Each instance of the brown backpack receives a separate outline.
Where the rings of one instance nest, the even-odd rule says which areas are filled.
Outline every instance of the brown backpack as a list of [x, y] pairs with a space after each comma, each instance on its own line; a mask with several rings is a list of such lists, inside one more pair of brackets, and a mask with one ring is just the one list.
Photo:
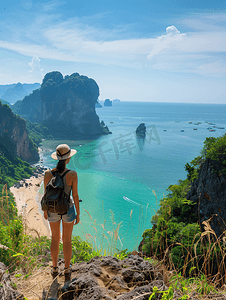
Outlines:
[[67, 170], [63, 175], [61, 175], [56, 171], [52, 172], [53, 177], [50, 180], [46, 186], [45, 192], [41, 200], [41, 206], [43, 211], [48, 211], [54, 213], [56, 213], [62, 215], [66, 214], [69, 210], [70, 206], [70, 192], [69, 195], [65, 193], [64, 188], [64, 184], [63, 177], [71, 170]]

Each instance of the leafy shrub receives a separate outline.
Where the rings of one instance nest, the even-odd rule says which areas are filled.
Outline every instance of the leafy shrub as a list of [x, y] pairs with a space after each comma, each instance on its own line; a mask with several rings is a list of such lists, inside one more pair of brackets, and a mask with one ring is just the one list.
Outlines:
[[23, 249], [23, 228], [22, 221], [19, 219], [13, 219], [15, 220], [10, 220], [9, 225], [4, 225], [1, 221], [0, 224], [0, 246], [1, 244], [0, 253], [0, 261], [4, 263], [5, 265], [9, 266], [14, 261], [16, 256], [14, 256]]

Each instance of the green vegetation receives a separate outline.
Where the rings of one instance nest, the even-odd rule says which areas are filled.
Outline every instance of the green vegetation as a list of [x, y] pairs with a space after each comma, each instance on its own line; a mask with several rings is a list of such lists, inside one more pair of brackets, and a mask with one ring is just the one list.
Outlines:
[[197, 172], [200, 167], [205, 160], [208, 159], [212, 159], [210, 160], [221, 162], [225, 167], [223, 171], [224, 174], [226, 174], [226, 163], [225, 157], [226, 151], [226, 135], [221, 136], [223, 137], [216, 137], [218, 138], [211, 137], [207, 137], [205, 141], [204, 140], [204, 145], [201, 151], [201, 155], [197, 157], [190, 162], [190, 165], [188, 162], [185, 166], [185, 168], [188, 173], [188, 178], [190, 181], [194, 181], [194, 179], [198, 177], [198, 173]]
[[[0, 194], [0, 262], [3, 262], [7, 266], [9, 270], [14, 271], [16, 270], [21, 272], [18, 274], [31, 274], [33, 269], [38, 265], [39, 267], [44, 266], [50, 261], [50, 250], [51, 240], [46, 237], [40, 236], [36, 229], [31, 229], [31, 231], [35, 233], [36, 237], [31, 236], [27, 229], [26, 223], [26, 219], [24, 219], [20, 216], [18, 217], [13, 195], [7, 191], [6, 185], [4, 185]], [[98, 250], [97, 246], [90, 242], [82, 240], [79, 236], [74, 236], [72, 239], [72, 263], [76, 263], [84, 261], [88, 261], [95, 256], [109, 255], [111, 254], [103, 249]], [[130, 252], [126, 250], [120, 251], [115, 248], [113, 255], [119, 259], [127, 257]], [[63, 259], [63, 244], [60, 242], [60, 248], [59, 257]], [[118, 225], [116, 231], [113, 230], [115, 237], [120, 225]]]
[[41, 143], [42, 139], [47, 139], [49, 140], [53, 138], [51, 134], [50, 133], [50, 129], [45, 126], [39, 123], [33, 123], [27, 120], [26, 123], [26, 127], [28, 131], [29, 137], [33, 142], [36, 148]]
[[212, 285], [208, 283], [206, 276], [202, 275], [201, 274], [201, 278], [193, 277], [187, 279], [183, 277], [180, 272], [179, 274], [174, 272], [175, 274], [172, 275], [169, 280], [169, 289], [168, 289], [164, 291], [160, 290], [155, 286], [152, 293], [149, 298], [149, 300], [154, 299], [160, 299], [156, 296], [159, 294], [163, 294], [161, 299], [169, 300], [174, 298], [174, 292], [177, 292], [182, 296], [176, 299], [180, 300], [190, 299], [191, 294], [196, 293], [199, 297], [200, 300], [204, 297], [201, 297], [210, 294], [211, 292], [219, 294], [216, 288]]
[[24, 118], [24, 119], [28, 120], [28, 119], [33, 122], [40, 122], [41, 120], [41, 104], [40, 93], [40, 89], [36, 89], [38, 90], [34, 90], [30, 95], [24, 97], [23, 100], [18, 100], [13, 106], [12, 104], [12, 109], [14, 113], [18, 114]]
[[206, 276], [210, 279], [214, 278], [218, 284], [222, 283], [223, 277], [225, 272], [224, 263], [224, 258], [225, 246], [222, 240], [217, 238], [210, 226], [208, 220], [204, 222], [204, 226], [205, 232], [202, 233], [199, 225], [197, 212], [198, 208], [196, 203], [186, 199], [187, 194], [193, 181], [197, 178], [199, 169], [206, 159], [210, 159], [214, 161], [220, 161], [226, 167], [225, 155], [226, 153], [226, 136], [215, 138], [206, 138], [201, 154], [192, 161], [186, 164], [185, 168], [188, 173], [186, 180], [179, 180], [178, 184], [170, 185], [168, 189], [169, 193], [164, 198], [160, 200], [160, 207], [156, 214], [151, 218], [152, 228], [145, 230], [143, 234], [144, 242], [142, 249], [146, 255], [153, 257], [165, 262], [168, 268], [181, 272], [183, 276], [190, 278], [193, 276]]
[[[1, 99], [0, 104], [0, 120], [4, 118], [2, 117], [7, 117], [11, 118], [13, 114], [12, 109], [11, 109], [9, 104], [8, 103], [4, 103], [7, 101], [2, 101]], [[22, 118], [18, 115], [14, 115], [15, 121], [16, 122], [22, 120]]]
[[[4, 185], [4, 186], [0, 184], [0, 207], [0, 219], [2, 223], [2, 224], [7, 225], [11, 222], [10, 221], [14, 219], [17, 215], [16, 203], [15, 203], [13, 195], [7, 189], [7, 184]], [[1, 238], [0, 240], [1, 242]]]

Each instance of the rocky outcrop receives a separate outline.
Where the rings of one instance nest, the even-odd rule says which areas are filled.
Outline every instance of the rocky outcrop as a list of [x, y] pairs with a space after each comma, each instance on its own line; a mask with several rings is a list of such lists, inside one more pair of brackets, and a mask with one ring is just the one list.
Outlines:
[[[136, 300], [134, 299], [148, 300], [153, 292], [153, 288], [157, 286], [158, 290], [153, 299], [162, 299], [163, 291], [168, 290], [169, 278], [165, 267], [161, 263], [153, 264], [136, 255], [130, 255], [129, 257], [121, 261], [114, 257], [94, 257], [88, 262], [75, 263], [72, 267], [72, 275], [70, 281], [65, 282], [63, 274], [64, 268], [64, 261], [60, 258], [58, 263], [60, 274], [53, 281], [51, 274], [51, 267], [48, 266], [43, 269], [33, 270], [32, 275], [25, 279], [14, 279], [17, 284], [18, 295], [23, 298], [22, 294], [28, 299], [57, 300], [57, 299], [66, 300], [119, 300]], [[174, 294], [169, 298], [174, 300], [183, 298], [184, 292], [177, 287], [172, 290]], [[226, 296], [221, 293], [211, 292], [204, 299], [215, 299], [224, 300]], [[195, 292], [189, 294], [189, 299], [199, 300], [201, 295]], [[17, 298], [2, 298], [5, 300], [11, 300]]]
[[226, 222], [225, 224], [226, 216], [226, 155], [222, 155], [216, 160], [206, 159], [200, 168], [198, 178], [191, 184], [191, 188], [186, 197], [187, 199], [191, 200], [196, 204], [196, 208], [200, 224], [203, 230], [204, 226], [202, 222], [210, 219], [209, 223], [211, 227], [215, 232], [218, 237], [226, 230]]
[[2, 105], [0, 102], [0, 138], [1, 148], [4, 148], [4, 150], [10, 152], [13, 156], [17, 156], [20, 158], [29, 162], [34, 162], [38, 161], [39, 157], [37, 149], [33, 145], [32, 141], [29, 139], [25, 120], [22, 119], [14, 114], [8, 105]]
[[146, 133], [146, 128], [145, 123], [141, 123], [141, 125], [140, 123], [136, 130], [136, 134], [141, 135], [145, 135]]
[[0, 299], [5, 300], [11, 300], [16, 299], [20, 300], [24, 299], [24, 296], [13, 288], [13, 283], [12, 283], [10, 274], [6, 272], [7, 269], [5, 265], [1, 262], [0, 263]]
[[105, 133], [102, 126], [100, 124], [99, 118], [96, 113], [95, 108], [95, 104], [99, 95], [99, 87], [95, 81], [85, 76], [80, 76], [77, 72], [64, 78], [60, 72], [52, 72], [45, 75], [41, 88], [42, 120], [47, 127], [51, 126], [51, 122], [55, 127], [55, 132], [62, 137], [76, 137], [76, 135], [100, 135]]
[[[75, 299], [82, 300], [96, 299], [97, 300], [114, 300], [112, 299], [121, 300], [129, 300], [139, 296], [139, 299], [144, 300], [148, 300], [152, 292], [155, 285], [159, 290], [163, 291], [169, 289], [167, 288], [161, 267], [155, 265], [150, 263], [137, 255], [130, 255], [129, 257], [121, 261], [114, 257], [109, 256], [107, 257], [99, 257], [97, 256], [93, 258], [88, 262], [84, 262], [78, 263], [72, 266], [72, 279], [63, 286], [59, 286], [58, 292], [58, 296], [65, 300]], [[59, 267], [63, 270], [64, 264]]]
[[104, 102], [104, 106], [110, 106], [111, 108], [112, 104], [112, 101], [110, 99], [106, 99]]

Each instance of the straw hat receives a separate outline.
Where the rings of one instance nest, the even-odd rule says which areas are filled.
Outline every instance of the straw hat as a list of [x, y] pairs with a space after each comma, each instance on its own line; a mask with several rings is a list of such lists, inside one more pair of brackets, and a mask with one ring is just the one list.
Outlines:
[[51, 157], [56, 160], [64, 160], [69, 158], [76, 154], [78, 152], [74, 149], [70, 149], [70, 147], [66, 144], [61, 144], [57, 146], [56, 151], [51, 154]]

